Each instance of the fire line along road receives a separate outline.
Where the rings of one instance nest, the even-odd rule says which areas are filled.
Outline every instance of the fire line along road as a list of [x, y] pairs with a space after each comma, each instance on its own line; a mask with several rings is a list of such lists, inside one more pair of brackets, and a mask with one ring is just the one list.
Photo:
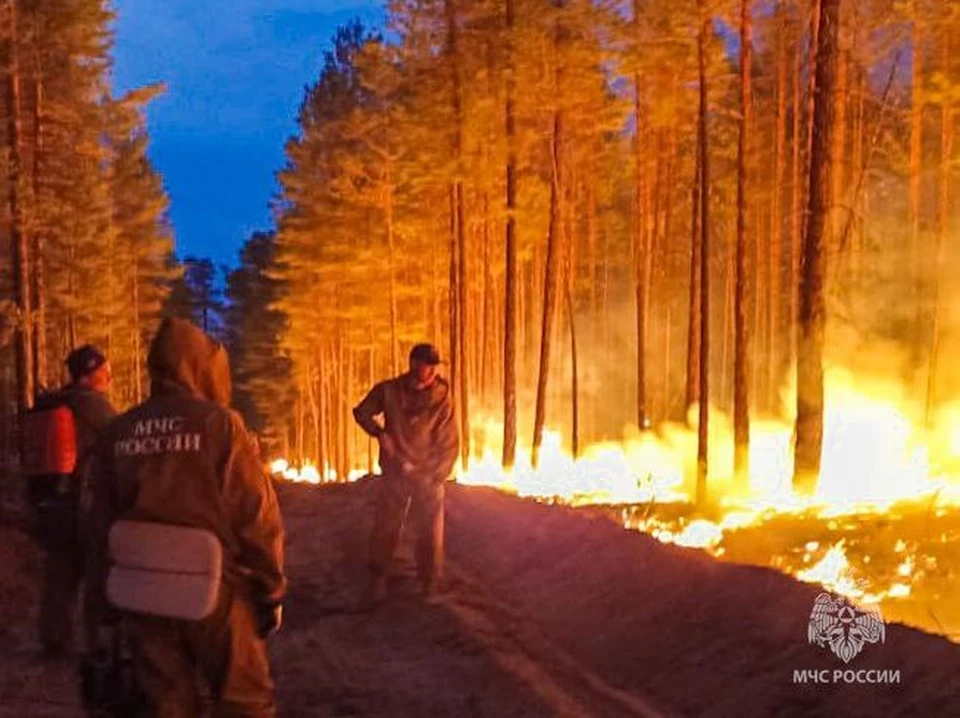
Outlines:
[[[431, 718], [438, 716], [619, 718], [623, 716], [955, 716], [960, 705], [960, 648], [946, 639], [888, 622], [884, 643], [870, 644], [846, 666], [831, 652], [807, 642], [808, 624], [819, 586], [803, 584], [772, 569], [721, 563], [702, 552], [665, 544], [622, 527], [601, 512], [542, 505], [487, 489], [451, 486], [447, 497], [448, 591], [436, 604], [426, 605], [417, 595], [411, 549], [405, 545], [391, 577], [387, 602], [371, 613], [358, 610], [365, 577], [364, 565], [376, 480], [343, 485], [278, 485], [287, 529], [291, 591], [285, 606], [285, 628], [270, 642], [281, 716], [349, 716]], [[3, 565], [0, 589], [8, 619], [0, 629], [0, 716], [79, 716], [72, 664], [40, 664], [32, 640], [38, 558], [25, 535], [7, 526], [0, 526]], [[900, 682], [868, 681], [886, 671]]]

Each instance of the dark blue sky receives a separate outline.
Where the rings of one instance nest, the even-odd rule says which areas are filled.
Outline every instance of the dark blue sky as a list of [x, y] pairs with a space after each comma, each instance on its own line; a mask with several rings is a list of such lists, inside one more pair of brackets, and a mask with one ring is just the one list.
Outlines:
[[169, 92], [153, 102], [148, 113], [152, 160], [163, 177], [171, 202], [171, 215], [176, 230], [178, 254], [207, 256], [219, 263], [234, 264], [239, 247], [251, 231], [271, 227], [269, 202], [275, 191], [275, 173], [283, 164], [283, 143], [295, 131], [295, 118], [305, 85], [317, 79], [324, 52], [337, 26], [357, 15], [372, 24], [381, 16], [379, 0], [117, 0], [115, 87], [118, 93], [136, 86], [163, 80]]

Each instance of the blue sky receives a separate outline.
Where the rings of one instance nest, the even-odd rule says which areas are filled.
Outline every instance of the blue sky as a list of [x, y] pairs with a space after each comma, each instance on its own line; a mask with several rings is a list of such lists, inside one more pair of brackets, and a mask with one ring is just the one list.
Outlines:
[[117, 0], [115, 86], [118, 93], [139, 85], [161, 81], [167, 83], [168, 93], [153, 102], [148, 113], [152, 160], [162, 175], [171, 200], [171, 214], [177, 236], [178, 254], [208, 256], [218, 263], [235, 264], [238, 248], [251, 231], [272, 226], [268, 204], [275, 191], [275, 173], [283, 164], [283, 143], [295, 131], [295, 116], [306, 85], [317, 79], [323, 55], [337, 26], [358, 15], [369, 24], [381, 17], [378, 0]]

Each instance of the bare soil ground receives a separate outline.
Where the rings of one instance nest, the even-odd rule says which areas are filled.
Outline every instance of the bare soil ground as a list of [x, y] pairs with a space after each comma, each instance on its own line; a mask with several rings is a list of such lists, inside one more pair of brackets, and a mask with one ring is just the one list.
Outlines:
[[[448, 500], [448, 589], [436, 605], [425, 604], [416, 593], [411, 551], [404, 546], [391, 577], [389, 599], [374, 612], [360, 610], [375, 480], [320, 488], [285, 486], [280, 491], [287, 529], [291, 592], [285, 608], [285, 628], [271, 643], [281, 716], [418, 718], [430, 716], [619, 718], [625, 716], [960, 716], [960, 647], [944, 639], [888, 623], [885, 644], [867, 646], [849, 668], [900, 670], [899, 685], [793, 685], [793, 670], [844, 668], [837, 657], [806, 642], [807, 621], [817, 590], [772, 570], [718, 563], [702, 553], [663, 545], [641, 534], [626, 531], [601, 514], [541, 505], [488, 490], [452, 486]], [[79, 716], [72, 664], [40, 662], [33, 639], [38, 555], [24, 535], [8, 524], [0, 526], [0, 603], [7, 618], [0, 625], [0, 716]]]

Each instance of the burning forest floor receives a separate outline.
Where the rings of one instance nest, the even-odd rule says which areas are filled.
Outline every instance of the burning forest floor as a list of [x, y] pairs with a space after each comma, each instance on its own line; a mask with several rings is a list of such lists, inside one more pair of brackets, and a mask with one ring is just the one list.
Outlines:
[[[448, 591], [436, 605], [425, 605], [416, 594], [410, 550], [405, 545], [392, 576], [388, 601], [373, 613], [359, 610], [375, 480], [345, 485], [282, 485], [280, 491], [288, 533], [288, 562], [291, 584], [283, 631], [271, 642], [282, 716], [568, 716], [581, 718], [631, 716], [953, 716], [960, 706], [960, 647], [945, 639], [888, 621], [912, 620], [908, 610], [896, 615], [884, 603], [885, 642], [867, 646], [847, 667], [830, 651], [807, 644], [807, 623], [819, 586], [801, 583], [775, 569], [724, 563], [700, 551], [667, 544], [622, 527], [623, 509], [574, 509], [518, 499], [491, 489], [452, 486], [448, 496]], [[35, 551], [20, 531], [0, 525], [0, 596], [7, 617], [0, 631], [0, 716], [79, 716], [70, 664], [39, 663], [32, 639], [38, 561]], [[889, 564], [897, 575], [906, 555], [925, 556], [899, 522], [895, 534], [905, 547], [884, 554], [888, 525], [840, 519], [832, 529], [823, 519], [795, 517], [724, 535], [723, 561], [750, 561], [761, 553], [804, 561], [790, 552], [797, 535], [819, 543], [808, 563], [842, 539], [851, 565], [868, 554], [874, 567]], [[794, 671], [845, 669], [899, 671], [899, 684], [794, 684]], [[956, 602], [958, 589], [950, 586], [947, 555], [935, 559], [940, 572], [924, 569], [943, 589], [943, 607]], [[931, 527], [917, 516], [917, 532]]]

